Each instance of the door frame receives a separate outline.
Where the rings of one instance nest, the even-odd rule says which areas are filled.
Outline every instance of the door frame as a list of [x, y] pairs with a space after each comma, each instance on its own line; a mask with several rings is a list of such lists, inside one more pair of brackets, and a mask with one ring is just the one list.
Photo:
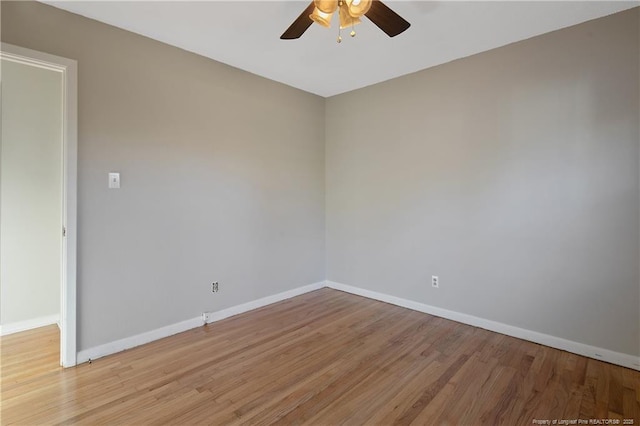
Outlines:
[[61, 73], [63, 77], [62, 109], [63, 113], [62, 147], [63, 153], [62, 217], [61, 232], [62, 260], [61, 269], [60, 354], [60, 364], [64, 367], [76, 366], [77, 360], [76, 288], [77, 224], [77, 61], [9, 44], [2, 42], [0, 49], [0, 57], [11, 61], [55, 71]]

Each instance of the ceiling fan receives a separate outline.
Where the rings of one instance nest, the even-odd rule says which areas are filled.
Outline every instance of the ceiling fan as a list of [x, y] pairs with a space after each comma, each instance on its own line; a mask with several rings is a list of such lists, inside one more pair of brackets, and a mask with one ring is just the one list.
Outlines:
[[[314, 0], [309, 5], [281, 36], [280, 39], [296, 39], [302, 36], [313, 22], [328, 28], [333, 14], [338, 11], [340, 22], [340, 29], [352, 27], [360, 23], [360, 18], [364, 15], [391, 38], [405, 31], [410, 26], [408, 22], [388, 7], [378, 0]], [[355, 32], [352, 28], [350, 35], [355, 37]], [[342, 41], [339, 34], [338, 42]]]

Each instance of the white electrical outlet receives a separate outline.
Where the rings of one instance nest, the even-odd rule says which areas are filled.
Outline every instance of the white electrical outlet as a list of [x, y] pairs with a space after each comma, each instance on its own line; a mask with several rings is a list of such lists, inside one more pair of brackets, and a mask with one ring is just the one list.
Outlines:
[[431, 281], [433, 289], [434, 288], [439, 288], [439, 280], [438, 276], [433, 275]]

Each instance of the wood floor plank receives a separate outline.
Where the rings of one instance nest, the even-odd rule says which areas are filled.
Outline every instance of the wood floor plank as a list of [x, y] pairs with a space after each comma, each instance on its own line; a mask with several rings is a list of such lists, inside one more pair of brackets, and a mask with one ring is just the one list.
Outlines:
[[610, 412], [616, 413], [620, 415], [624, 412], [623, 407], [623, 389], [622, 372], [618, 369], [613, 368], [609, 370], [610, 384], [609, 399], [609, 403], [608, 408]]
[[399, 424], [530, 425], [534, 419], [630, 419], [640, 425], [640, 372], [594, 360], [492, 332], [334, 290], [322, 289], [69, 369], [59, 368], [59, 330], [54, 326], [0, 337], [0, 424], [136, 424], [252, 424], [350, 424], [383, 425]]

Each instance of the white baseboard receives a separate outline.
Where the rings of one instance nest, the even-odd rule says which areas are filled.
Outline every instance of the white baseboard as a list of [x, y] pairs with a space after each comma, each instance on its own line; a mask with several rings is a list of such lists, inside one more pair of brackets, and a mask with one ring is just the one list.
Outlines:
[[[529, 341], [633, 369], [640, 370], [640, 357], [621, 353], [529, 330], [482, 318], [445, 309], [381, 293], [330, 281], [325, 281], [301, 287], [214, 312], [210, 312], [208, 323], [217, 321], [322, 288], [327, 287], [414, 310]], [[198, 317], [85, 350], [79, 352], [77, 356], [78, 364], [125, 350], [204, 325], [202, 317]], [[57, 323], [57, 316], [48, 322], [39, 326]], [[9, 325], [0, 327], [2, 335], [6, 334], [5, 329]]]
[[481, 328], [514, 337], [599, 360], [633, 369], [640, 370], [640, 357], [613, 351], [525, 329], [490, 320], [437, 307], [385, 294], [335, 282], [327, 281], [325, 286], [335, 289], [399, 306]]
[[209, 313], [209, 319], [207, 323], [218, 321], [229, 317], [243, 313], [281, 301], [325, 287], [325, 281], [320, 282], [290, 290], [239, 305], [218, 311]]
[[203, 319], [199, 316], [194, 318], [146, 332], [108, 343], [80, 351], [77, 355], [77, 364], [79, 364], [139, 346], [157, 340], [186, 331], [193, 328], [203, 325]]
[[60, 317], [57, 313], [56, 315], [50, 315], [23, 321], [0, 325], [0, 336], [3, 336], [33, 329], [45, 326], [59, 323]]
[[[201, 316], [194, 318], [112, 342], [80, 351], [77, 355], [77, 363], [79, 364], [119, 352], [176, 334], [204, 325], [204, 322]], [[214, 312], [209, 313], [211, 318], [206, 323], [217, 321], [255, 309], [284, 300], [325, 287], [325, 281], [297, 288], [270, 296]]]

